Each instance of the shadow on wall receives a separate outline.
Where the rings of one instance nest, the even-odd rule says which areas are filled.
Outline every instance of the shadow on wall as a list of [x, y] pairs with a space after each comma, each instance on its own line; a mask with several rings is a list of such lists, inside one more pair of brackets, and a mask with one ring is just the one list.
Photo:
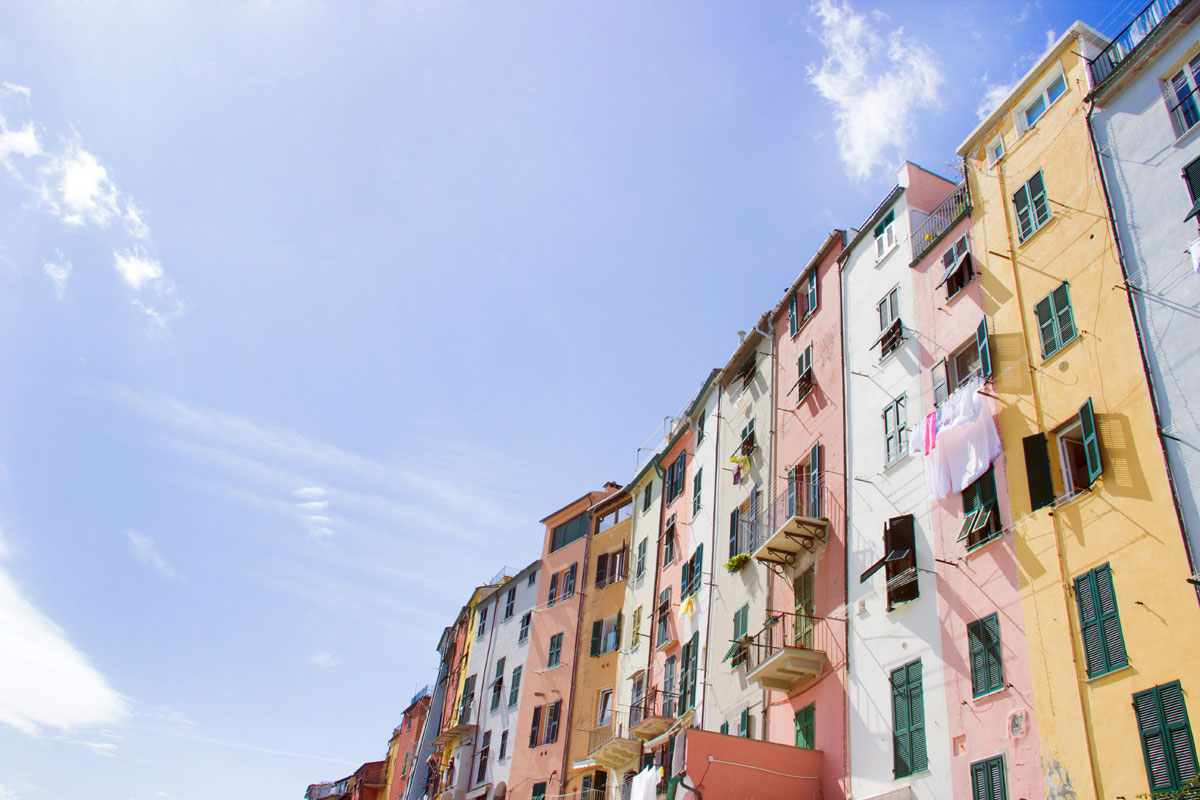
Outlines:
[[1032, 393], [1030, 373], [1026, 366], [1026, 352], [1022, 335], [1018, 333], [992, 333], [989, 342], [991, 350], [995, 390], [1003, 394], [1028, 395]]
[[1101, 454], [1105, 469], [1102, 479], [1104, 490], [1115, 496], [1146, 500], [1151, 500], [1151, 494], [1141, 467], [1137, 451], [1134, 446], [1131, 425], [1127, 414], [1096, 414], [1096, 424], [1099, 435]]

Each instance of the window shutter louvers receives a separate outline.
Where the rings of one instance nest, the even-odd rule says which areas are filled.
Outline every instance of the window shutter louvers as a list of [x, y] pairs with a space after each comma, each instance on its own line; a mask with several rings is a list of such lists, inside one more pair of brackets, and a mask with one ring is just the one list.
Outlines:
[[894, 734], [893, 735], [894, 767], [894, 777], [898, 778], [911, 774], [911, 744], [909, 729], [907, 686], [905, 670], [901, 668], [892, 672], [892, 697]]
[[810, 450], [809, 461], [808, 479], [809, 483], [808, 490], [809, 511], [808, 516], [813, 517], [821, 517], [821, 478], [820, 443], [815, 441]]
[[973, 623], [968, 626], [968, 637], [971, 671], [973, 696], [978, 697], [986, 692], [986, 662], [981, 627], [980, 623]]
[[991, 378], [993, 374], [993, 370], [991, 358], [986, 316], [981, 321], [976, 331], [976, 341], [980, 364], [981, 375], [985, 380]]
[[1014, 193], [1013, 200], [1018, 226], [1019, 237], [1023, 242], [1033, 231], [1029, 196], [1027, 187], [1023, 185]]
[[542, 706], [535, 706], [533, 712], [529, 744], [531, 748], [538, 746], [538, 737]]
[[1166, 791], [1173, 788], [1172, 772], [1167, 752], [1166, 739], [1157, 689], [1152, 689], [1134, 696], [1133, 703], [1142, 743], [1148, 779], [1151, 792]]
[[923, 706], [922, 664], [919, 660], [908, 665], [906, 670], [908, 678], [910, 733], [912, 759], [911, 764], [915, 773], [924, 770], [927, 765], [927, 760]]
[[946, 359], [943, 358], [931, 368], [931, 379], [933, 390], [933, 394], [935, 405], [939, 404], [947, 398], [949, 393], [948, 389], [947, 366]]
[[797, 299], [797, 295], [793, 294], [789, 300], [789, 326], [791, 335], [795, 336], [798, 330]]
[[1029, 492], [1031, 509], [1036, 510], [1051, 504], [1055, 501], [1047, 443], [1047, 439], [1044, 433], [1039, 433], [1023, 438], [1023, 445]]
[[993, 614], [982, 620], [982, 627], [984, 651], [985, 671], [988, 690], [993, 691], [1003, 688], [1003, 667], [998, 614]]
[[601, 652], [603, 629], [603, 621], [598, 620], [593, 623], [591, 641], [590, 656], [598, 656]]
[[556, 572], [551, 578], [548, 596], [548, 604], [552, 604], [556, 601], [558, 580], [558, 575]]
[[1042, 172], [1040, 170], [1028, 180], [1028, 188], [1035, 226], [1039, 227], [1051, 217], [1046, 196]]
[[1110, 671], [1128, 664], [1115, 596], [1110, 566], [1106, 564], [1094, 570], [1098, 618], [1103, 639], [1107, 667]]
[[1060, 346], [1070, 341], [1076, 337], [1077, 333], [1073, 319], [1073, 313], [1070, 300], [1068, 283], [1062, 282], [1050, 295], [1054, 311]]
[[1180, 683], [1176, 682], [1158, 687], [1165, 725], [1168, 748], [1175, 770], [1177, 782], [1183, 784], [1195, 777], [1198, 771], [1194, 742], [1188, 718]]
[[1051, 300], [1049, 296], [1035, 304], [1035, 314], [1037, 319], [1043, 358], [1047, 357], [1059, 348], [1054, 315]]
[[1087, 466], [1088, 487], [1101, 475], [1103, 469], [1091, 397], [1080, 409], [1079, 415]]

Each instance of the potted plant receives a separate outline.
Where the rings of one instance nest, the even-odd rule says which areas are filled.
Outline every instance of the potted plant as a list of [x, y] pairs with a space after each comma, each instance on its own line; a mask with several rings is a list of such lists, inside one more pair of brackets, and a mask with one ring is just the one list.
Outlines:
[[741, 570], [750, 560], [750, 555], [746, 553], [741, 553], [730, 558], [725, 565], [726, 569], [731, 573], [735, 573]]

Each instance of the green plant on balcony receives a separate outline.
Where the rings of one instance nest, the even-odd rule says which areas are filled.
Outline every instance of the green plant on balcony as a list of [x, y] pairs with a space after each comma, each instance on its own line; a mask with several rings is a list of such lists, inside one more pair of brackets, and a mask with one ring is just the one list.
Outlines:
[[726, 569], [731, 573], [736, 573], [746, 566], [749, 562], [751, 557], [746, 553], [741, 553], [730, 558], [725, 564]]

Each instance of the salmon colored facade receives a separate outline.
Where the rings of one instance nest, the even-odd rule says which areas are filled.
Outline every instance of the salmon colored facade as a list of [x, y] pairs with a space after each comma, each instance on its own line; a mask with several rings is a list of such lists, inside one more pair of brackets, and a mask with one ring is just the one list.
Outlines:
[[523, 698], [514, 735], [512, 762], [506, 796], [514, 800], [529, 800], [538, 792], [547, 796], [564, 795], [568, 777], [567, 753], [574, 694], [574, 672], [577, 662], [579, 628], [584, 574], [588, 553], [591, 507], [621, 488], [611, 482], [602, 490], [588, 493], [542, 520], [545, 527], [543, 547], [541, 587], [531, 621], [529, 651], [525, 668]]
[[404, 712], [400, 724], [394, 729], [392, 737], [389, 743], [384, 798], [388, 800], [399, 800], [403, 795], [414, 770], [418, 744], [430, 706], [430, 696], [427, 689], [419, 693]]
[[[769, 612], [776, 621], [766, 632], [756, 632], [748, 664], [751, 680], [770, 671], [756, 669], [779, 652], [771, 647], [805, 647], [824, 654], [817, 671], [785, 678], [786, 691], [769, 691], [765, 734], [768, 741], [821, 751], [820, 787], [825, 797], [843, 797], [847, 790], [845, 753], [846, 641], [845, 601], [844, 420], [842, 381], [841, 286], [837, 261], [845, 242], [844, 230], [831, 232], [773, 312], [775, 388], [772, 459], [773, 490], [764, 533], [772, 538], [755, 544], [756, 569], [771, 571]], [[822, 518], [827, 521], [813, 525], [800, 520]]]

